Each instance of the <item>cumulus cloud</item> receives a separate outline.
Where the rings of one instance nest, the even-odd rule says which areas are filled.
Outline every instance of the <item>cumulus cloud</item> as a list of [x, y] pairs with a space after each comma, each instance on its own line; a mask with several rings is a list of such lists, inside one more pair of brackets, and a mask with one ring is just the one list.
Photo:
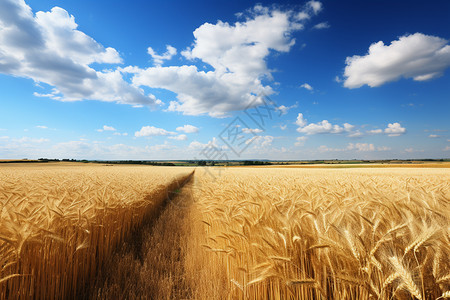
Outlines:
[[140, 131], [135, 132], [135, 136], [138, 137], [160, 136], [173, 135], [177, 134], [175, 132], [171, 132], [161, 128], [159, 128], [152, 126], [143, 126]]
[[348, 134], [348, 137], [354, 138], [358, 138], [364, 136], [364, 135], [361, 131], [357, 130]]
[[151, 151], [155, 151], [168, 150], [175, 148], [174, 146], [170, 144], [166, 141], [166, 142], [163, 143], [165, 144], [154, 145], [149, 148]]
[[[272, 86], [262, 83], [263, 79], [272, 80], [272, 70], [267, 67], [267, 57], [274, 52], [284, 53], [289, 51], [295, 43], [292, 33], [303, 28], [302, 22], [293, 11], [283, 11], [258, 5], [244, 13], [240, 14], [246, 21], [231, 23], [219, 21], [215, 24], [205, 23], [196, 29], [193, 34], [195, 38], [193, 46], [181, 52], [185, 58], [192, 61], [197, 60], [212, 67], [212, 71], [203, 71], [198, 69], [196, 65], [188, 65], [164, 67], [157, 66], [144, 69], [129, 67], [122, 69], [123, 72], [134, 73], [133, 82], [136, 86], [145, 86], [169, 90], [177, 94], [177, 101], [172, 101], [168, 107], [168, 111], [178, 111], [188, 115], [195, 115], [208, 114], [215, 117], [226, 116], [228, 112], [242, 110], [248, 107], [262, 104], [262, 100], [256, 96], [261, 94], [268, 95], [273, 93]], [[310, 1], [304, 13], [309, 16], [316, 14], [321, 10], [321, 3], [317, 1]]]
[[253, 148], [266, 147], [267, 147], [271, 146], [274, 139], [274, 137], [272, 136], [266, 135], [268, 136], [256, 136], [250, 140], [252, 144]]
[[114, 127], [106, 125], [104, 125], [101, 129], [97, 129], [98, 132], [109, 131], [116, 131], [116, 129]]
[[123, 62], [116, 49], [109, 47], [105, 48], [91, 37], [80, 31], [74, 17], [61, 7], [55, 7], [47, 12], [40, 11], [34, 14], [29, 6], [22, 0], [2, 0], [0, 4], [0, 73], [32, 79], [36, 82], [42, 82], [54, 87], [50, 93], [34, 93], [38, 97], [47, 97], [61, 101], [94, 100], [123, 103], [135, 105], [153, 105], [161, 102], [152, 95], [145, 95], [142, 90], [131, 85], [124, 80], [120, 72], [116, 70], [98, 71], [89, 66], [94, 63], [103, 64], [118, 64]]
[[368, 130], [367, 133], [370, 134], [379, 134], [383, 133], [383, 130], [381, 129], [376, 129], [372, 130]]
[[420, 33], [402, 36], [397, 40], [392, 41], [390, 45], [386, 45], [381, 41], [374, 43], [370, 46], [367, 54], [363, 56], [356, 55], [346, 58], [346, 65], [344, 74], [345, 79], [344, 86], [348, 88], [358, 88], [364, 85], [372, 87], [376, 87], [388, 82], [397, 80], [403, 77], [419, 81], [429, 80], [441, 76], [450, 65], [450, 47], [447, 40], [439, 37], [427, 35]]
[[351, 124], [347, 123], [345, 123], [343, 124], [344, 130], [344, 131], [349, 132], [353, 130], [355, 126]]
[[319, 23], [313, 26], [314, 29], [325, 29], [330, 27], [331, 26], [327, 23], [329, 22], [322, 22], [320, 23]]
[[[295, 122], [298, 126], [297, 131], [303, 133], [307, 135], [324, 134], [338, 134], [347, 133], [347, 137], [354, 138], [358, 138], [364, 136], [364, 133], [357, 129], [355, 129], [356, 126], [349, 123], [345, 123], [341, 125], [333, 124], [327, 120], [323, 120], [319, 122], [315, 123], [308, 123], [304, 117], [302, 113], [299, 113]], [[365, 132], [370, 135], [380, 134], [385, 134], [390, 137], [394, 137], [402, 135], [406, 133], [406, 128], [402, 127], [400, 123], [396, 122], [392, 123], [389, 123], [384, 130], [380, 129], [369, 130]]]
[[128, 136], [128, 133], [124, 132], [125, 133], [115, 132], [114, 131], [113, 135], [122, 136]]
[[307, 7], [309, 7], [316, 16], [322, 9], [322, 3], [319, 1], [310, 1], [308, 2], [307, 3]]
[[370, 135], [383, 134], [383, 133], [386, 134], [391, 137], [394, 137], [402, 135], [406, 133], [406, 128], [402, 127], [400, 123], [396, 122], [392, 123], [389, 123], [385, 129], [375, 129], [366, 131], [366, 133]]
[[302, 127], [306, 126], [307, 122], [308, 121], [304, 118], [302, 113], [299, 113], [298, 115], [295, 123], [300, 127]]
[[179, 131], [187, 133], [195, 133], [199, 132], [199, 128], [198, 128], [195, 126], [187, 124], [188, 125], [186, 125], [179, 127], [176, 128], [176, 131]]
[[276, 108], [281, 114], [282, 115], [283, 115], [287, 114], [290, 109], [295, 108], [299, 105], [296, 102], [296, 104], [289, 106], [288, 107], [284, 105], [282, 105]]
[[204, 144], [198, 141], [194, 141], [189, 144], [188, 149], [191, 150], [203, 150], [207, 147], [211, 147], [223, 149], [225, 150], [228, 147], [224, 146], [219, 146], [217, 139], [214, 136], [213, 139]]
[[399, 136], [406, 133], [406, 128], [402, 127], [401, 127], [400, 123], [396, 123], [398, 122], [394, 123], [389, 123], [387, 127], [384, 131], [388, 136], [392, 137]]
[[183, 134], [179, 134], [181, 135], [167, 137], [170, 139], [183, 141], [188, 139], [187, 136], [188, 135]]
[[348, 150], [352, 150], [354, 149], [358, 151], [374, 151], [375, 149], [374, 145], [372, 144], [364, 143], [360, 143], [352, 144], [354, 143], [349, 143], [346, 149]]
[[427, 137], [432, 138], [439, 138], [440, 136], [441, 135], [431, 134]]
[[246, 133], [247, 134], [255, 134], [262, 133], [263, 131], [263, 130], [256, 128], [257, 129], [246, 128], [242, 128], [242, 132]]
[[300, 136], [302, 137], [297, 137], [296, 139], [297, 143], [296, 141], [295, 146], [303, 146], [306, 141], [309, 138], [305, 136]]
[[331, 134], [335, 134], [347, 132], [351, 134], [351, 133], [355, 126], [349, 123], [345, 123], [341, 126], [339, 125], [335, 125], [331, 124], [328, 120], [322, 120], [321, 122], [308, 124], [302, 113], [298, 113], [297, 119], [295, 123], [299, 126], [297, 129], [298, 132], [308, 134], [306, 135], [323, 134], [327, 133]]
[[103, 127], [104, 132], [105, 131], [116, 131], [116, 129], [114, 127], [105, 125]]
[[304, 84], [300, 85], [300, 87], [306, 89], [310, 91], [313, 91], [313, 87], [307, 83], [302, 83]]
[[330, 148], [324, 145], [318, 147], [318, 151], [321, 152], [347, 152], [351, 151], [364, 152], [383, 151], [387, 151], [391, 150], [391, 148], [384, 146], [379, 147], [375, 147], [374, 144], [368, 143], [348, 143], [348, 145], [344, 148]]
[[150, 47], [149, 46], [147, 51], [149, 55], [153, 58], [154, 63], [156, 66], [160, 66], [163, 64], [164, 60], [170, 60], [173, 56], [177, 54], [177, 49], [169, 45], [165, 45], [167, 50], [164, 54], [160, 55], [159, 55]]
[[343, 132], [351, 130], [350, 127], [353, 128], [351, 124], [346, 123], [348, 127], [342, 127], [338, 125], [334, 125], [332, 124], [327, 120], [323, 120], [323, 121], [316, 123], [311, 123], [303, 127], [301, 127], [297, 128], [297, 132], [304, 133], [308, 135], [319, 134], [329, 133], [334, 134], [343, 133]]
[[11, 141], [19, 143], [43, 143], [48, 142], [51, 140], [44, 138], [35, 138], [23, 137], [19, 139], [15, 138], [16, 139], [11, 139]]

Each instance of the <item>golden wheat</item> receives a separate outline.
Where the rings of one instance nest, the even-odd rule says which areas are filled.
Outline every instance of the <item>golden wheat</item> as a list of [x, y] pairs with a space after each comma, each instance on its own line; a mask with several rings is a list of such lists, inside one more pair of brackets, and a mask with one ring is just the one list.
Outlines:
[[214, 178], [197, 172], [195, 196], [196, 202], [192, 209], [196, 228], [190, 239], [190, 251], [186, 260], [188, 276], [195, 291], [195, 298], [202, 299], [222, 298], [235, 299], [381, 299], [401, 298], [434, 299], [447, 296], [449, 291], [450, 251], [449, 231], [450, 219], [450, 174], [447, 169], [342, 169], [338, 170], [255, 168], [228, 168], [221, 171], [221, 175]]
[[87, 286], [103, 263], [123, 239], [129, 235], [148, 216], [158, 207], [171, 191], [177, 188], [188, 176], [192, 170], [187, 168], [168, 168], [137, 166], [83, 166], [58, 164], [54, 166], [0, 167], [0, 299], [51, 299], [74, 298], [82, 288]]

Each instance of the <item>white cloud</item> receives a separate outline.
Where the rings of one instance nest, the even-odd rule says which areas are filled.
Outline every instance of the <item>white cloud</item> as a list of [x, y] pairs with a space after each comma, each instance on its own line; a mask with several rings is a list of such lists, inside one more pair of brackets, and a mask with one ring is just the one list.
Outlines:
[[116, 129], [114, 127], [106, 125], [104, 125], [101, 129], [97, 129], [98, 132], [109, 131], [116, 131]]
[[325, 120], [322, 121], [317, 123], [311, 123], [307, 125], [304, 127], [300, 127], [296, 130], [299, 132], [304, 133], [308, 135], [318, 134], [329, 133], [335, 134], [344, 132], [344, 128], [338, 125], [334, 125]]
[[[232, 111], [242, 110], [251, 105], [257, 106], [263, 102], [256, 95], [269, 95], [273, 93], [272, 86], [263, 84], [262, 79], [272, 80], [272, 70], [267, 67], [267, 57], [273, 52], [288, 52], [296, 41], [291, 36], [294, 31], [302, 29], [303, 25], [296, 19], [293, 11], [282, 11], [257, 5], [252, 9], [247, 11], [245, 21], [232, 24], [220, 21], [215, 24], [205, 23], [194, 31], [195, 40], [192, 47], [182, 51], [182, 55], [189, 60], [197, 60], [211, 66], [213, 70], [209, 71], [201, 71], [194, 65], [190, 65], [163, 67], [152, 67], [144, 70], [134, 67], [123, 68], [123, 72], [134, 73], [133, 82], [136, 86], [167, 89], [177, 94], [177, 101], [172, 101], [169, 106], [168, 111], [179, 111], [189, 115], [195, 115], [208, 114], [215, 117], [221, 117]], [[314, 1], [307, 4], [311, 13], [317, 13], [321, 8], [320, 2]]]
[[287, 125], [281, 125], [279, 126], [281, 130], [286, 130], [287, 129]]
[[310, 19], [311, 17], [307, 12], [303, 11], [302, 11], [298, 13], [297, 12], [295, 19], [296, 17], [296, 20], [302, 21]]
[[418, 150], [411, 147], [409, 148], [407, 148], [403, 151], [410, 153], [420, 152], [424, 152], [424, 150]]
[[317, 15], [322, 9], [322, 3], [318, 1], [308, 1], [305, 6], [303, 10], [295, 14], [295, 19], [299, 21], [305, 21], [310, 19], [313, 15]]
[[164, 60], [170, 60], [173, 56], [177, 54], [177, 49], [169, 45], [165, 45], [167, 50], [164, 54], [160, 55], [159, 55], [150, 47], [149, 46], [147, 51], [149, 55], [153, 58], [154, 63], [156, 66], [160, 66], [163, 64]]
[[296, 139], [297, 143], [296, 141], [295, 146], [303, 146], [306, 141], [309, 138], [305, 136], [300, 136], [302, 137], [297, 137]]
[[183, 134], [179, 134], [181, 135], [167, 137], [170, 139], [179, 140], [183, 141], [188, 139], [187, 136], [188, 135]]
[[354, 129], [355, 126], [351, 124], [347, 123], [345, 123], [343, 124], [344, 130], [345, 131], [349, 132]]
[[199, 132], [199, 128], [195, 127], [197, 126], [189, 125], [183, 125], [185, 126], [178, 127], [177, 126], [176, 131], [179, 131], [187, 133], [195, 133]]
[[295, 108], [299, 105], [296, 102], [296, 104], [289, 106], [288, 107], [284, 105], [282, 105], [278, 107], [277, 108], [278, 112], [279, 110], [282, 116], [283, 115], [287, 114], [290, 109]]
[[304, 84], [300, 85], [300, 87], [306, 89], [310, 91], [313, 91], [313, 87], [307, 83], [302, 83]]
[[402, 36], [397, 40], [392, 41], [390, 45], [386, 45], [381, 41], [374, 43], [369, 47], [368, 54], [363, 56], [355, 55], [346, 59], [346, 65], [344, 73], [345, 79], [344, 86], [348, 88], [357, 88], [366, 84], [371, 87], [376, 87], [388, 82], [397, 80], [402, 77], [407, 78], [412, 78], [417, 81], [422, 81], [432, 79], [441, 76], [446, 68], [450, 67], [450, 47], [447, 40], [435, 36], [431, 36], [420, 33]]
[[23, 137], [19, 139], [12, 139], [13, 142], [22, 143], [38, 143], [38, 144], [47, 142], [51, 141], [49, 139], [43, 138], [36, 139], [36, 138]]
[[48, 129], [48, 127], [43, 125], [37, 125], [36, 128], [43, 129]]
[[251, 143], [253, 147], [254, 148], [263, 147], [267, 147], [271, 146], [274, 139], [274, 138], [275, 137], [267, 135], [269, 136], [255, 136], [252, 140], [251, 138]]
[[366, 132], [369, 134], [379, 134], [383, 133], [383, 130], [381, 129], [373, 129], [375, 130], [370, 130]]
[[323, 134], [327, 133], [332, 134], [336, 134], [346, 132], [351, 133], [355, 126], [348, 123], [344, 123], [343, 126], [335, 125], [331, 124], [328, 120], [322, 120], [321, 122], [308, 124], [306, 119], [304, 118], [302, 113], [299, 113], [297, 119], [295, 123], [299, 126], [297, 129], [298, 132], [308, 134], [306, 135]]
[[106, 125], [104, 125], [103, 128], [104, 131], [116, 131], [116, 129], [114, 127]]
[[246, 128], [242, 128], [242, 132], [246, 133], [247, 134], [255, 134], [262, 133], [263, 131], [263, 130], [256, 128], [257, 129]]
[[389, 147], [385, 146], [380, 146], [382, 147], [377, 147], [377, 151], [388, 151], [393, 150]]
[[167, 141], [165, 142], [163, 143], [165, 144], [162, 144], [150, 146], [150, 150], [153, 151], [169, 150], [174, 148], [174, 146], [169, 144]]
[[391, 137], [399, 136], [406, 133], [406, 128], [403, 127], [397, 122], [393, 123], [389, 123], [385, 129], [384, 130], [380, 129], [375, 129], [366, 131], [366, 133], [371, 135], [380, 134], [386, 134]]
[[347, 136], [353, 138], [358, 138], [363, 136], [364, 135], [361, 131], [357, 130], [353, 132], [352, 132]]
[[364, 143], [360, 143], [352, 144], [354, 143], [349, 143], [346, 149], [349, 150], [366, 151], [374, 151], [375, 149], [374, 145], [372, 144]]
[[313, 13], [317, 15], [322, 9], [322, 3], [319, 1], [310, 1], [307, 3], [307, 7], [308, 6], [312, 9]]
[[351, 151], [364, 152], [383, 151], [387, 151], [391, 150], [391, 148], [384, 146], [379, 147], [375, 147], [374, 144], [368, 143], [348, 143], [348, 145], [344, 148], [330, 148], [324, 145], [321, 145], [321, 146], [317, 148], [319, 152], [347, 152]]
[[446, 146], [443, 150], [444, 151], [450, 151], [450, 146]]
[[33, 93], [38, 97], [47, 97], [61, 101], [94, 100], [123, 103], [135, 105], [153, 105], [159, 102], [153, 95], [145, 95], [142, 90], [133, 86], [126, 82], [118, 70], [97, 71], [90, 66], [94, 63], [103, 64], [120, 64], [122, 60], [116, 50], [110, 47], [106, 48], [84, 33], [78, 30], [74, 17], [65, 10], [59, 7], [55, 7], [49, 12], [38, 12], [34, 15], [30, 7], [22, 0], [2, 0], [0, 4], [0, 73], [31, 79], [37, 82], [43, 82], [53, 87], [51, 93]]
[[135, 132], [135, 136], [138, 137], [158, 136], [174, 135], [177, 133], [173, 132], [170, 132], [164, 129], [155, 127], [153, 126], [143, 126], [140, 131]]
[[384, 133], [388, 134], [388, 136], [392, 137], [399, 136], [406, 133], [406, 128], [401, 127], [400, 123], [396, 123], [389, 123], [387, 127], [384, 131]]
[[327, 23], [329, 22], [323, 22], [319, 23], [312, 27], [315, 29], [326, 29], [330, 27], [331, 26]]
[[125, 133], [115, 132], [114, 131], [113, 135], [122, 136], [128, 136], [128, 133], [124, 132]]
[[221, 149], [227, 149], [227, 147], [225, 146], [219, 146], [219, 145], [216, 138], [214, 136], [212, 140], [208, 141], [208, 143], [204, 144], [200, 142], [196, 141], [191, 142], [188, 147], [189, 150], [202, 150], [209, 146]]
[[334, 151], [337, 149], [329, 148], [327, 146], [323, 145], [322, 145], [320, 146], [316, 149], [320, 152], [329, 152]]
[[432, 134], [431, 134], [427, 137], [432, 138], [440, 138], [440, 135]]
[[193, 150], [201, 150], [205, 148], [208, 144], [204, 144], [198, 141], [194, 141], [189, 144], [188, 149]]
[[297, 119], [295, 123], [300, 127], [302, 127], [306, 126], [307, 122], [306, 118], [305, 120], [302, 113], [299, 113], [297, 117]]

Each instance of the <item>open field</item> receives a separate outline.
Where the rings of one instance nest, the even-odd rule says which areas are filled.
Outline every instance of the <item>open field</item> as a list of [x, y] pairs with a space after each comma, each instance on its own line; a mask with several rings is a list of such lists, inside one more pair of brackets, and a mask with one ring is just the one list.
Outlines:
[[115, 250], [118, 244], [131, 234], [145, 219], [150, 217], [166, 198], [170, 192], [177, 189], [190, 175], [192, 168], [129, 167], [123, 166], [106, 167], [98, 165], [92, 166], [71, 164], [36, 165], [0, 167], [0, 299], [24, 299], [28, 298], [51, 299], [73, 298], [83, 287], [88, 285], [104, 262]]
[[191, 276], [207, 284], [199, 286], [197, 298], [264, 299], [383, 299], [400, 298], [435, 299], [449, 292], [450, 282], [449, 248], [450, 190], [450, 173], [445, 169], [320, 169], [234, 168], [226, 170], [215, 180], [197, 175], [197, 184], [195, 210], [197, 214], [194, 220], [199, 220], [190, 249], [195, 260]]
[[[0, 299], [22, 298], [57, 299], [74, 297], [90, 299], [432, 299], [450, 295], [450, 171], [446, 168], [330, 168], [259, 167], [198, 168], [191, 182], [181, 187], [193, 169], [179, 167], [119, 166], [57, 164], [0, 167], [1, 230], [0, 235]], [[163, 201], [170, 195], [177, 195], [168, 202]]]
[[[340, 163], [332, 164], [334, 163], [320, 164], [304, 164], [304, 163], [280, 165], [254, 166], [251, 167], [258, 168], [450, 168], [450, 162], [414, 162], [410, 163], [360, 163], [356, 164], [344, 163]], [[247, 167], [245, 166], [235, 166], [238, 167]]]

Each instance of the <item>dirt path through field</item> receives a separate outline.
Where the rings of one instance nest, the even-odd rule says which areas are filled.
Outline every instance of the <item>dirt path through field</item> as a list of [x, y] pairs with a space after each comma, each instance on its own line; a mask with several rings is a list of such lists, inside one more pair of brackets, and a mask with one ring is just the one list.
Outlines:
[[175, 191], [174, 196], [166, 204], [155, 219], [150, 221], [137, 231], [130, 240], [124, 242], [120, 250], [114, 254], [104, 268], [100, 270], [94, 287], [90, 289], [90, 293], [82, 298], [89, 299], [183, 299], [192, 298], [190, 289], [185, 281], [184, 270], [185, 265], [184, 260], [187, 240], [190, 230], [189, 213], [192, 200], [193, 177], [187, 184]]

